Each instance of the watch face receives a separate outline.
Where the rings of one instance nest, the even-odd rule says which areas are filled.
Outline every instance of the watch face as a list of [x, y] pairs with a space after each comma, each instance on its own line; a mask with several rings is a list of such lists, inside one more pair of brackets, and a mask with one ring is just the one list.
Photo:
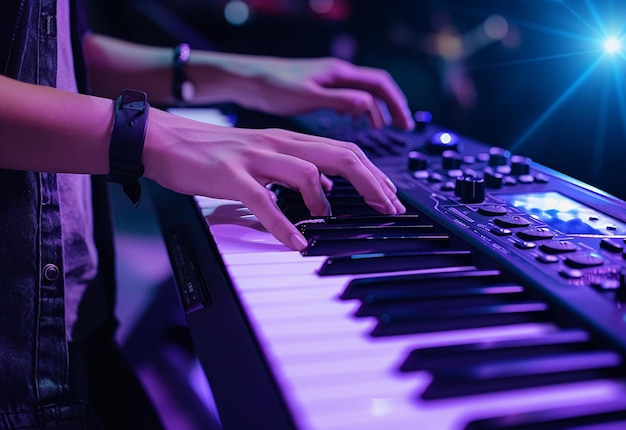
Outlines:
[[184, 81], [181, 85], [181, 96], [183, 100], [183, 101], [188, 102], [192, 101], [195, 96], [196, 92], [196, 89], [194, 84], [190, 81]]

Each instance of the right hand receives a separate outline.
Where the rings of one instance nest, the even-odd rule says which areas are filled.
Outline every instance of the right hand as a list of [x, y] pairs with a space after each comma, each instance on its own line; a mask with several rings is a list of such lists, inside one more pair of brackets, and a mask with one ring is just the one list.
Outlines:
[[404, 213], [405, 209], [397, 197], [395, 186], [364, 154], [355, 144], [278, 129], [246, 129], [215, 126], [175, 116], [157, 109], [151, 108], [143, 155], [146, 176], [167, 188], [180, 193], [236, 200], [240, 201], [254, 213], [265, 228], [284, 244], [292, 249], [301, 250], [306, 247], [306, 240], [279, 209], [266, 186], [274, 182], [283, 184], [300, 192], [312, 216], [329, 215], [330, 208], [324, 193], [327, 182], [323, 175], [343, 177], [350, 181], [368, 204], [383, 214]]

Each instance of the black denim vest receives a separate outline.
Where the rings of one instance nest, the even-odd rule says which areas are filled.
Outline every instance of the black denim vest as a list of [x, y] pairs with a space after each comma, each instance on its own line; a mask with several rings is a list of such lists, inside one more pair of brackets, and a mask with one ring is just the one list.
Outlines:
[[[0, 429], [31, 429], [49, 428], [82, 429], [82, 405], [68, 401], [68, 350], [65, 335], [63, 261], [58, 189], [55, 174], [4, 170], [0, 169]], [[56, 0], [1, 0], [0, 5], [0, 73], [18, 80], [41, 85], [54, 86], [56, 82]], [[103, 282], [110, 286], [108, 298], [111, 311], [111, 326], [115, 325], [113, 314], [114, 290], [113, 252], [108, 202], [105, 183], [99, 178], [93, 179], [95, 237], [99, 252], [100, 276], [93, 282]], [[77, 71], [77, 80], [82, 91], [87, 90], [80, 48], [80, 40], [86, 29], [77, 25], [82, 16], [74, 3], [72, 9], [73, 26], [72, 35]]]

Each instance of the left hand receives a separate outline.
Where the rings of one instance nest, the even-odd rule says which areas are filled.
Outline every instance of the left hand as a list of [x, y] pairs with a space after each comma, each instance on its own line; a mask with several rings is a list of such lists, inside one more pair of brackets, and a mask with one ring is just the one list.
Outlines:
[[334, 58], [289, 59], [284, 58], [249, 56], [230, 56], [227, 61], [218, 61], [218, 67], [227, 72], [231, 91], [231, 97], [242, 106], [272, 114], [289, 115], [305, 113], [317, 109], [326, 108], [357, 117], [367, 114], [374, 128], [382, 128], [385, 124], [385, 119], [379, 103], [384, 103], [391, 117], [392, 125], [400, 129], [412, 129], [414, 125], [406, 98], [389, 73], [381, 69], [357, 66], [349, 62]]

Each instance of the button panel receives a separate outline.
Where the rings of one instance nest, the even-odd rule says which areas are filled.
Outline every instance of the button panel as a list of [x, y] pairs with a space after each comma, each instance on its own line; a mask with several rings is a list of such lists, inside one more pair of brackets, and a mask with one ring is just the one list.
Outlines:
[[[580, 185], [520, 154], [511, 153], [508, 149], [477, 142], [428, 123], [424, 123], [417, 132], [402, 133], [394, 130], [392, 143], [381, 142], [381, 133], [377, 131], [377, 138], [351, 135], [342, 136], [343, 140], [354, 141], [376, 162], [398, 187], [400, 195], [435, 219], [440, 218], [472, 241], [477, 241], [489, 249], [504, 256], [503, 261], [522, 268], [528, 262], [528, 270], [536, 270], [535, 276], [550, 276], [550, 285], [585, 286], [604, 295], [619, 290], [614, 285], [620, 285], [619, 274], [626, 266], [626, 206], [618, 202], [617, 210], [611, 211], [612, 202], [599, 202], [602, 197], [591, 191], [582, 193]], [[551, 204], [548, 198], [536, 205], [538, 215], [506, 196], [527, 196], [535, 193], [558, 194], [579, 202], [581, 206], [572, 212], [562, 211], [562, 217], [551, 223], [548, 209], [540, 204]], [[577, 223], [590, 231], [569, 228]]]

